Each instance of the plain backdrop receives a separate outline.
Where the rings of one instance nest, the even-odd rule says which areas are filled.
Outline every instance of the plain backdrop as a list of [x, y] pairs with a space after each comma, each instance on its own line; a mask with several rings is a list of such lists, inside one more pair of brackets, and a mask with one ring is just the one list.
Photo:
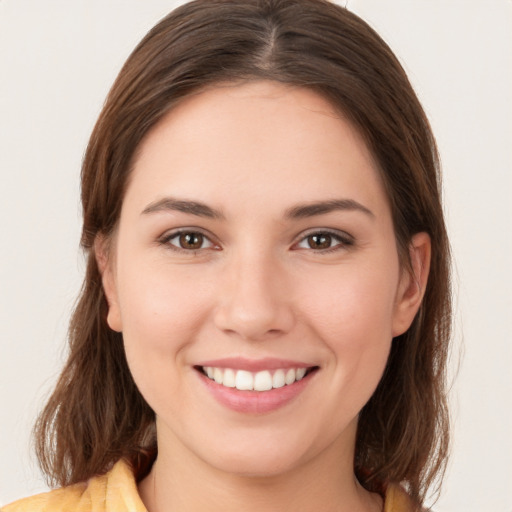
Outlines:
[[[81, 282], [84, 264], [78, 249], [80, 222], [78, 195], [80, 162], [90, 133], [105, 96], [122, 63], [146, 31], [180, 2], [165, 0], [0, 0], [0, 465], [0, 505], [45, 489], [31, 451], [30, 432], [35, 416], [54, 383], [65, 355], [65, 334], [70, 313]], [[403, 63], [431, 121], [438, 140], [443, 163], [446, 214], [455, 260], [456, 309], [452, 376], [458, 372], [452, 388], [453, 452], [441, 497], [434, 509], [438, 512], [512, 512], [512, 255], [512, 1], [506, 0], [351, 0], [343, 3], [367, 20], [387, 41]]]

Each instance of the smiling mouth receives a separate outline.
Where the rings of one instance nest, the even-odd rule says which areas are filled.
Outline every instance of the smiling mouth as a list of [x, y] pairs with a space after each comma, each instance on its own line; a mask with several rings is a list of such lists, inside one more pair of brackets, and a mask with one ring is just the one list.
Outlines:
[[256, 372], [208, 366], [196, 366], [195, 368], [209, 379], [227, 388], [233, 388], [242, 391], [249, 391], [262, 392], [289, 386], [301, 380], [310, 374], [318, 370], [318, 366], [306, 368], [302, 367], [270, 370], [265, 370]]

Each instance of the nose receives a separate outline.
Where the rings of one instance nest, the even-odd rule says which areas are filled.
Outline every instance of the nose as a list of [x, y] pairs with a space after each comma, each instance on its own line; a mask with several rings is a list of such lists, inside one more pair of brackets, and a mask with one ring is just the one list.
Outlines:
[[217, 328], [229, 334], [235, 334], [244, 340], [257, 341], [276, 337], [290, 331], [294, 325], [295, 319], [291, 301], [291, 288], [286, 282], [286, 271], [270, 256], [266, 256], [261, 255], [241, 256], [231, 261], [223, 277], [218, 296], [218, 303], [214, 320]]

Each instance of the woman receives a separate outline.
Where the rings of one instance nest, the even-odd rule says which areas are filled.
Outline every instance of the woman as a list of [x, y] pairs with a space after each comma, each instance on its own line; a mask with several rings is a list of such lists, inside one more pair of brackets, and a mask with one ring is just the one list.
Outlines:
[[438, 164], [434, 140], [424, 113], [398, 61], [377, 34], [350, 12], [324, 0], [199, 0], [178, 8], [151, 30], [129, 58], [112, 89], [92, 135], [82, 167], [83, 246], [89, 258], [85, 284], [71, 324], [69, 360], [36, 428], [38, 456], [49, 481], [64, 488], [10, 505], [4, 510], [91, 510], [168, 511], [254, 509], [276, 510], [401, 511], [419, 510], [432, 483], [441, 476], [446, 462], [448, 433], [444, 376], [450, 325], [449, 254], [440, 201]]

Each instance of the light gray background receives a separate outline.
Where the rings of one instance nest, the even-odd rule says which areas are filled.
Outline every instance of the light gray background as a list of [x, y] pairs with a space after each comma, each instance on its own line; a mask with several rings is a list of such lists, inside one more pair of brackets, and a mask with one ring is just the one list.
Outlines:
[[[167, 0], [0, 0], [0, 235], [0, 504], [45, 489], [30, 451], [30, 430], [38, 409], [54, 383], [64, 356], [64, 341], [69, 314], [80, 285], [84, 265], [78, 250], [80, 219], [78, 200], [78, 175], [83, 150], [106, 93], [126, 57], [145, 32], [179, 2]], [[430, 118], [439, 143], [444, 167], [446, 214], [456, 260], [456, 324], [452, 374], [457, 370], [460, 350], [464, 351], [463, 363], [452, 390], [454, 448], [442, 495], [435, 508], [436, 512], [512, 512], [512, 275], [512, 4], [511, 0], [348, 0], [348, 7], [368, 20], [394, 49], [406, 68]]]

